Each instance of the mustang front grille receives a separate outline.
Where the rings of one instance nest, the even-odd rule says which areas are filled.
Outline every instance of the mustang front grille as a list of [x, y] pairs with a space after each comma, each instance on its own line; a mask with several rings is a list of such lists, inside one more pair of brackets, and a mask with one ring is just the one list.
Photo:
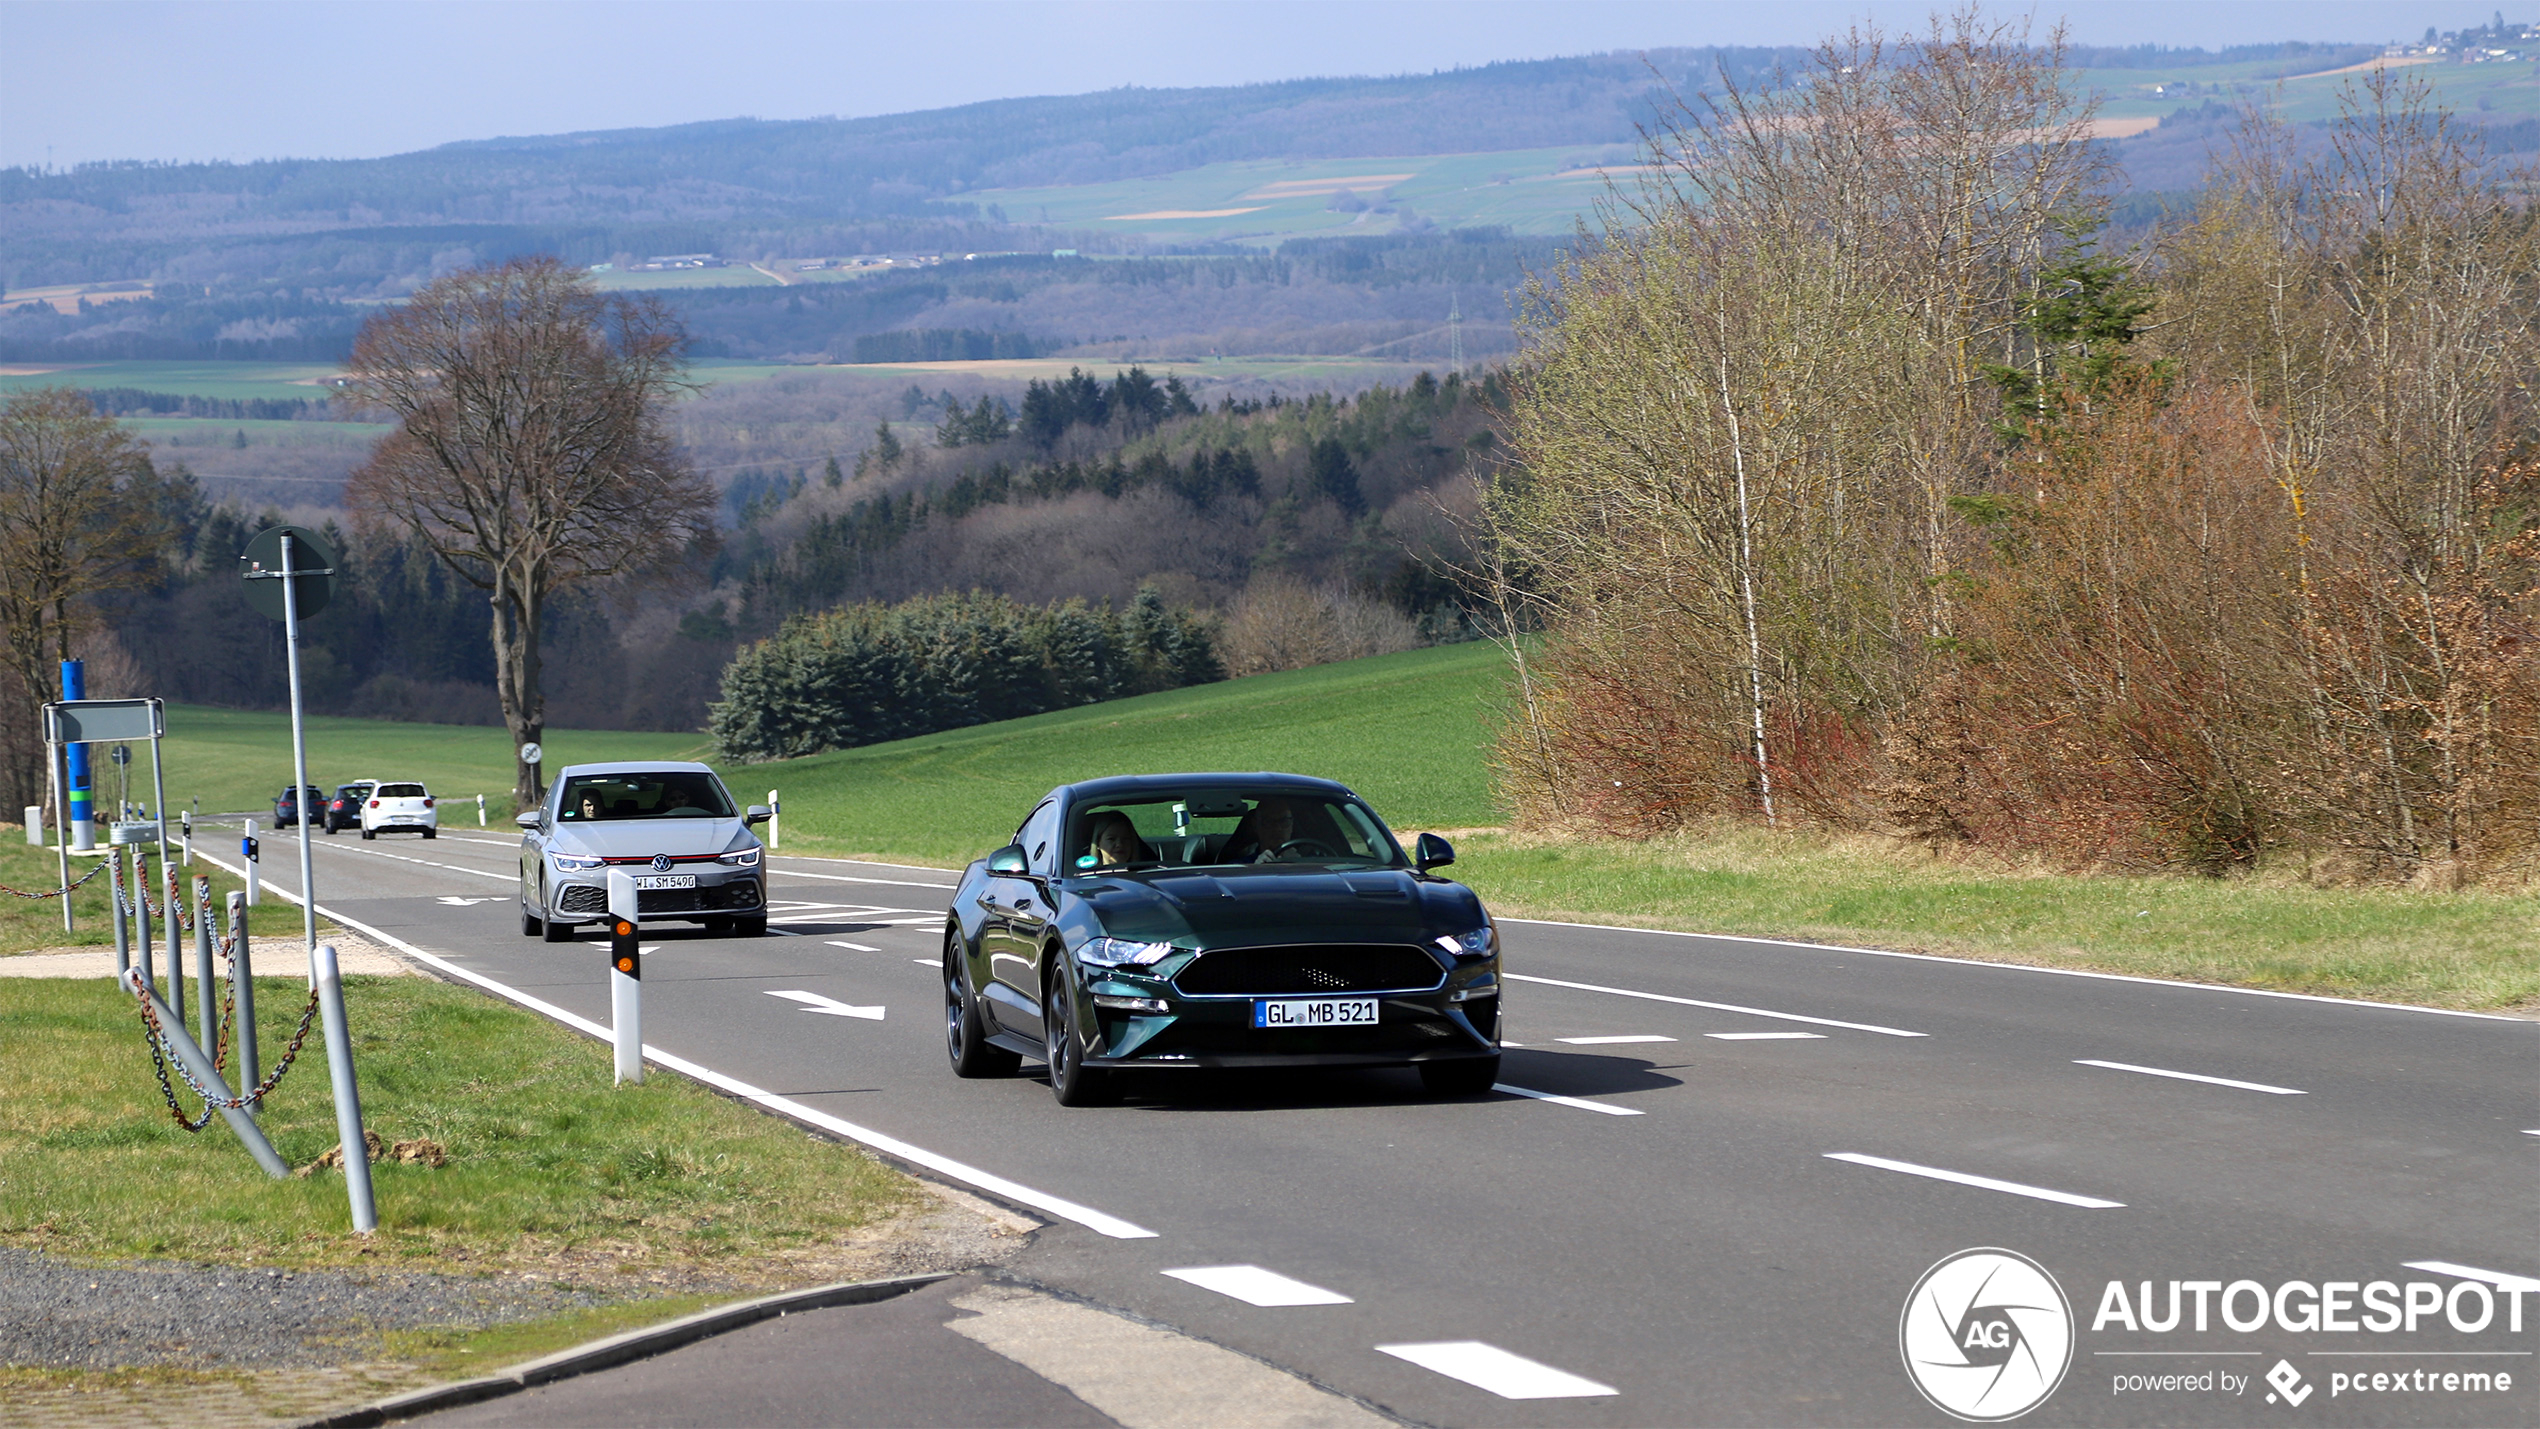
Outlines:
[[1188, 996], [1306, 996], [1434, 989], [1442, 983], [1444, 974], [1436, 959], [1412, 945], [1350, 945], [1344, 944], [1225, 949], [1202, 953], [1173, 979], [1178, 991]]

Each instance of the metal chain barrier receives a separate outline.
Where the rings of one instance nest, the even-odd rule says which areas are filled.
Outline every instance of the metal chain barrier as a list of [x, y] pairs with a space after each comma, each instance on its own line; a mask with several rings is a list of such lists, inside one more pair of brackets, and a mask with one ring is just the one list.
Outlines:
[[82, 887], [106, 869], [108, 863], [101, 859], [84, 875], [64, 888], [31, 892], [19, 890], [0, 884], [0, 892], [24, 899], [45, 899], [59, 897]]
[[[319, 1009], [319, 991], [312, 987], [294, 1034], [282, 1058], [259, 1085], [227, 1099], [216, 1098], [194, 1078], [182, 1062], [168, 1055], [165, 1035], [150, 997], [145, 992], [136, 995], [156, 1075], [172, 1120], [189, 1133], [200, 1132], [217, 1112], [259, 1102], [278, 1085], [296, 1062]], [[234, 1028], [237, 970], [235, 956], [236, 930], [225, 932], [217, 949], [228, 971], [215, 1047], [210, 1050], [216, 1071], [224, 1070]], [[205, 1103], [200, 1117], [187, 1118], [178, 1100], [168, 1073], [172, 1061], [176, 1075]], [[207, 895], [196, 911], [197, 918], [210, 918], [211, 903]]]

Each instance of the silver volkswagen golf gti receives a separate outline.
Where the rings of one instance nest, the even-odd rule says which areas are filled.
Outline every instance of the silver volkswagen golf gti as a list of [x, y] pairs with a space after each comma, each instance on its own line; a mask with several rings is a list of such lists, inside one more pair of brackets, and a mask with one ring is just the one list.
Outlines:
[[755, 936], [766, 930], [762, 845], [752, 829], [771, 814], [761, 805], [740, 809], [712, 770], [696, 762], [570, 765], [559, 773], [542, 808], [517, 816], [522, 829], [520, 905], [523, 935], [567, 942], [579, 924], [604, 920], [607, 910], [606, 872], [622, 867], [635, 877], [640, 917], [646, 922], [679, 920], [703, 923], [709, 931]]

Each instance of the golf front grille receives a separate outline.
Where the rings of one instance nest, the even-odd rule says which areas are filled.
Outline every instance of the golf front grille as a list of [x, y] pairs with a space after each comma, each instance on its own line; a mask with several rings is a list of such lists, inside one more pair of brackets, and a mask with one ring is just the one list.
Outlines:
[[[761, 901], [757, 882], [745, 879], [696, 889], [638, 890], [638, 915], [747, 910], [759, 908]], [[557, 911], [568, 914], [607, 913], [606, 890], [593, 885], [570, 885], [562, 889]]]
[[607, 911], [605, 891], [601, 888], [587, 885], [571, 885], [562, 890], [562, 897], [558, 904], [558, 911], [566, 913], [603, 913]]
[[1344, 944], [1225, 949], [1203, 953], [1175, 976], [1175, 987], [1186, 996], [1309, 996], [1434, 990], [1445, 976], [1437, 960], [1415, 946], [1387, 944], [1353, 945]]

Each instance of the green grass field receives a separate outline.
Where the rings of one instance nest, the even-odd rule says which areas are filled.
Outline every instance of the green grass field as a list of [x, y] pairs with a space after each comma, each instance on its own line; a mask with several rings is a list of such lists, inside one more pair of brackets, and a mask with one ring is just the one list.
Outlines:
[[129, 388], [187, 396], [232, 399], [324, 400], [332, 391], [322, 381], [341, 370], [333, 366], [291, 363], [253, 362], [121, 361], [43, 366], [43, 370], [0, 373], [0, 394], [34, 387], [70, 385], [88, 389]]

